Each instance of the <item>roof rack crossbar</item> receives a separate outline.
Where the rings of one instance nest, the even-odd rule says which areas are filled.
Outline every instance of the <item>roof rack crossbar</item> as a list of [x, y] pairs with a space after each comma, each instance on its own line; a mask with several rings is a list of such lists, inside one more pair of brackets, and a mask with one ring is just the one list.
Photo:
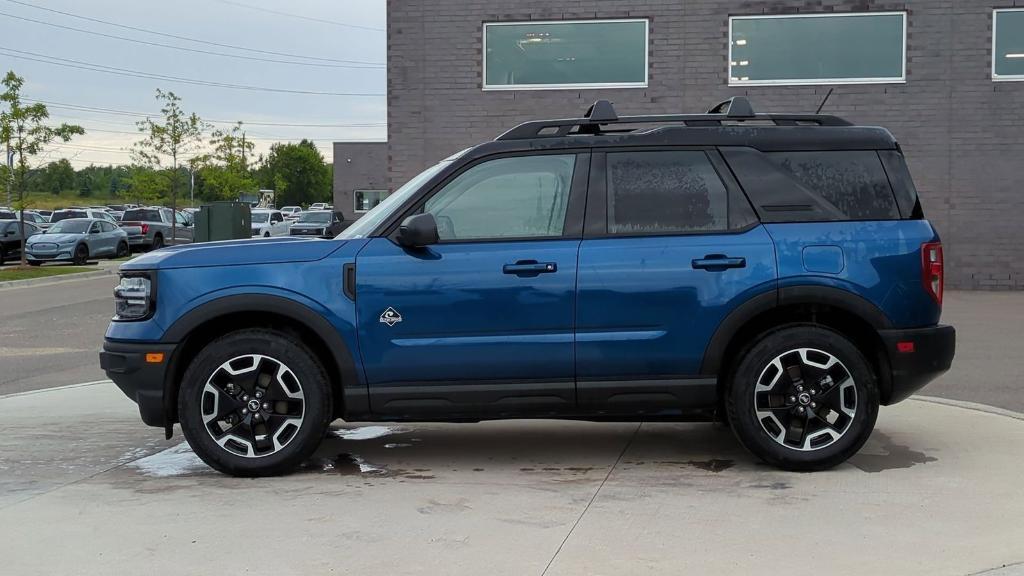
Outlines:
[[[697, 126], [729, 125], [757, 121], [769, 121], [778, 126], [853, 126], [850, 121], [831, 115], [809, 114], [756, 114], [746, 97], [734, 97], [713, 107], [705, 114], [683, 114], [618, 116], [611, 103], [600, 99], [590, 106], [584, 118], [569, 118], [531, 121], [523, 123], [498, 136], [495, 140], [515, 140], [569, 136], [576, 128], [576, 134], [602, 134], [601, 125], [610, 126], [637, 124], [679, 124]], [[621, 134], [621, 129], [612, 131]]]

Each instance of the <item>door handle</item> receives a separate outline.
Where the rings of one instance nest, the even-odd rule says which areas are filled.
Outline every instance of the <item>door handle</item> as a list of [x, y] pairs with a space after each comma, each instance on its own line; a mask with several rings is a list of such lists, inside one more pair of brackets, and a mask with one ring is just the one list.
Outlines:
[[544, 273], [553, 273], [557, 271], [557, 264], [554, 262], [538, 262], [535, 260], [521, 260], [511, 264], [505, 264], [503, 267], [503, 273], [527, 277], [532, 277]]
[[743, 268], [747, 265], [744, 257], [732, 257], [722, 254], [710, 254], [701, 259], [692, 259], [692, 268], [697, 269], [701, 269], [712, 272], [721, 271], [731, 268]]

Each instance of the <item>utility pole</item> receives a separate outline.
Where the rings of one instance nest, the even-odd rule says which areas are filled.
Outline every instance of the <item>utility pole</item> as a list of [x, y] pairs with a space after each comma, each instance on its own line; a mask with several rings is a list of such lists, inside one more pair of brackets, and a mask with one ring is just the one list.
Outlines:
[[243, 130], [241, 141], [241, 154], [243, 174], [247, 170], [246, 157], [245, 158], [246, 144], [246, 134]]

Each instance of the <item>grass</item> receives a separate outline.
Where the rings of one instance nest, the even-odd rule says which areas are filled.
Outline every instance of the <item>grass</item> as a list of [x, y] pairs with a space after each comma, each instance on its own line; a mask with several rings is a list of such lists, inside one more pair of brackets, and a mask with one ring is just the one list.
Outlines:
[[20, 267], [8, 268], [0, 270], [0, 282], [5, 281], [23, 280], [56, 276], [92, 271], [97, 269], [93, 268], [74, 266], [41, 266], [39, 267]]
[[[72, 206], [101, 206], [111, 204], [124, 204], [124, 199], [107, 195], [95, 195], [87, 197], [83, 197], [73, 190], [67, 190], [58, 195], [46, 192], [29, 192], [26, 196], [27, 209], [45, 209], [64, 208]], [[6, 197], [0, 197], [0, 205], [5, 201]]]

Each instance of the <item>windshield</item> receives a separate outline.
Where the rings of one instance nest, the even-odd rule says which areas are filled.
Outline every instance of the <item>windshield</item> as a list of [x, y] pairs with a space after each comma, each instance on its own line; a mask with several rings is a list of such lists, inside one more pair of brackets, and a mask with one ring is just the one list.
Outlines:
[[63, 220], [50, 227], [47, 233], [54, 234], [73, 234], [86, 233], [88, 230], [92, 222], [89, 220]]
[[397, 207], [402, 205], [409, 196], [414, 193], [427, 181], [443, 169], [452, 163], [452, 159], [447, 159], [428, 168], [413, 178], [387, 197], [364, 215], [357, 221], [337, 236], [337, 238], [352, 239], [362, 238], [369, 234], [381, 224]]
[[306, 212], [301, 214], [298, 220], [301, 223], [329, 223], [331, 220], [331, 212], [327, 211], [315, 211], [313, 212]]
[[267, 223], [269, 218], [269, 213], [265, 212], [253, 212], [251, 215], [251, 222], [254, 224], [258, 224]]
[[74, 218], [83, 218], [87, 217], [87, 213], [83, 211], [73, 210], [65, 210], [59, 211], [53, 213], [50, 221], [55, 223], [65, 219]]

